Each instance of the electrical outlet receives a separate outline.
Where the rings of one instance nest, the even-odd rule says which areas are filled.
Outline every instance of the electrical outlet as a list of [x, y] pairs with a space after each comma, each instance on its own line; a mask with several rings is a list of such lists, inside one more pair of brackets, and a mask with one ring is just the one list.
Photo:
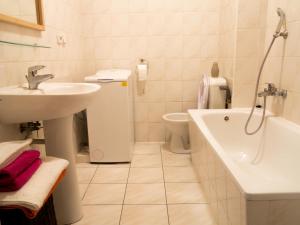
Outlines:
[[59, 33], [61, 34], [57, 34], [56, 39], [57, 37], [57, 44], [60, 45], [65, 45], [66, 43], [66, 35], [63, 33]]

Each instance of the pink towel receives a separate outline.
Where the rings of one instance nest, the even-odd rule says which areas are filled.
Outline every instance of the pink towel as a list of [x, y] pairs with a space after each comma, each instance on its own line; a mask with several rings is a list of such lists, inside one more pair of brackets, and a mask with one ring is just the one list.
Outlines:
[[9, 185], [1, 185], [0, 188], [0, 192], [5, 192], [16, 191], [20, 189], [32, 176], [37, 170], [41, 164], [42, 162], [43, 161], [39, 158], [36, 158], [33, 163], [22, 172], [16, 177], [15, 177]]
[[36, 150], [29, 150], [22, 153], [11, 163], [2, 169], [0, 171], [0, 184], [1, 186], [5, 185], [9, 185], [10, 183], [14, 181], [14, 179], [31, 165], [35, 160], [39, 158], [40, 154], [40, 152]]

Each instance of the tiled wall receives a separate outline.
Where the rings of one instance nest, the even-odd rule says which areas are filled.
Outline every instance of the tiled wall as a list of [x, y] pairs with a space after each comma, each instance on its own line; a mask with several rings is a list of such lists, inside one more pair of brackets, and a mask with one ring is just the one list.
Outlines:
[[234, 67], [235, 63], [234, 58], [235, 60], [236, 37], [237, 17], [237, 6], [238, 0], [221, 0], [220, 5], [220, 9], [219, 36], [219, 57], [218, 61], [220, 65], [220, 70], [223, 77], [224, 75], [227, 79], [232, 90], [233, 83]]
[[266, 10], [268, 0], [255, 0], [251, 1], [243, 0], [239, 0], [237, 8], [237, 18], [236, 34], [235, 62], [234, 68], [233, 105], [235, 107], [249, 107], [252, 103], [254, 95], [254, 88], [259, 67], [265, 47], [264, 43]]
[[281, 7], [286, 12], [287, 26], [289, 32], [289, 36], [285, 42], [282, 38], [277, 40], [273, 49], [269, 60], [266, 69], [264, 82], [272, 82], [284, 89], [288, 89], [288, 95], [286, 100], [282, 101], [281, 98], [274, 98], [272, 102], [271, 101], [268, 107], [278, 114], [286, 118], [299, 124], [300, 122], [300, 87], [299, 83], [300, 79], [299, 69], [300, 55], [299, 41], [300, 35], [300, 2], [293, 0], [269, 0], [267, 15], [266, 37], [265, 44], [266, 46], [270, 41], [270, 39], [278, 22], [278, 18], [275, 11], [277, 7]]
[[[221, 76], [227, 77], [233, 90], [233, 107], [246, 107], [251, 105], [258, 68], [278, 21], [275, 8], [281, 7], [286, 11], [288, 23], [289, 37], [285, 43], [281, 38], [277, 40], [266, 65], [261, 83], [273, 82], [289, 91], [287, 99], [281, 102], [279, 98], [268, 101], [269, 109], [293, 121], [300, 123], [299, 103], [300, 95], [298, 69], [300, 51], [297, 44], [300, 34], [300, 3], [295, 0], [134, 0], [81, 0], [71, 1], [48, 0], [44, 2], [46, 26], [46, 32], [40, 32], [1, 23], [0, 38], [6, 40], [33, 42], [52, 46], [52, 49], [37, 49], [0, 44], [0, 86], [22, 83], [28, 66], [41, 63], [47, 66], [46, 72], [54, 73], [57, 81], [81, 81], [85, 75], [93, 74], [97, 70], [103, 68], [118, 67], [129, 68], [134, 70], [139, 58], [146, 58], [150, 64], [149, 80], [146, 86], [146, 95], [135, 97], [135, 124], [137, 141], [164, 141], [164, 128], [161, 116], [168, 112], [177, 112], [196, 107], [197, 88], [201, 74], [210, 72], [212, 61], [219, 61]], [[67, 43], [64, 47], [56, 45], [56, 34], [66, 33]]]
[[300, 58], [300, 49], [298, 44], [300, 36], [300, 2], [296, 0], [257, 0], [251, 1], [243, 0], [239, 0], [238, 15], [237, 41], [234, 77], [234, 89], [233, 107], [249, 107], [252, 103], [257, 75], [262, 59], [270, 43], [278, 22], [279, 18], [276, 13], [276, 9], [280, 7], [285, 11], [287, 20], [287, 26], [289, 33], [288, 39], [278, 38], [275, 43], [271, 51], [263, 73], [260, 87], [263, 88], [265, 82], [271, 82], [276, 84], [276, 86], [288, 90], [288, 96], [284, 101], [281, 97], [269, 98], [267, 105], [269, 110], [294, 122], [300, 123], [300, 94], [299, 71], [298, 67]]
[[139, 58], [144, 58], [148, 60], [150, 65], [149, 78], [146, 85], [146, 94], [142, 96], [135, 95], [135, 124], [137, 141], [164, 141], [164, 127], [161, 117], [164, 113], [186, 111], [186, 109], [196, 107], [197, 91], [201, 74], [210, 71], [211, 63], [218, 58], [219, 8], [219, 0], [100, 0], [82, 1], [82, 8], [84, 27], [83, 34], [85, 38], [85, 53], [89, 59], [92, 55], [94, 57], [89, 66], [92, 73], [102, 68], [119, 67], [130, 68], [134, 70]]
[[[41, 73], [53, 73], [56, 77], [53, 81], [72, 81], [81, 80], [81, 76], [85, 75], [85, 64], [82, 58], [81, 50], [82, 39], [80, 35], [81, 31], [81, 22], [79, 10], [80, 5], [78, 0], [48, 0], [43, 1], [46, 27], [46, 31], [40, 32], [4, 23], [0, 23], [0, 39], [2, 40], [29, 43], [36, 43], [53, 47], [50, 49], [45, 49], [25, 47], [16, 46], [4, 44], [0, 44], [0, 86], [4, 86], [23, 83], [29, 66], [40, 64], [48, 66]], [[0, 140], [5, 140], [14, 137], [14, 133], [18, 134], [17, 126], [0, 126]], [[56, 35], [62, 33], [66, 35], [67, 42], [65, 46], [59, 46], [56, 42]]]

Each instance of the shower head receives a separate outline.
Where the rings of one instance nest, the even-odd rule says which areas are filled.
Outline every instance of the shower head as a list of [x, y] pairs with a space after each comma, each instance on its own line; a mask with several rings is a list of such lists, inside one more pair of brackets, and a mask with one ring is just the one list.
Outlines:
[[[287, 34], [286, 21], [286, 16], [284, 11], [280, 8], [278, 8], [277, 11], [277, 13], [280, 18], [280, 20], [278, 24], [274, 35], [277, 37], [282, 36], [285, 38], [287, 38], [288, 32]], [[281, 31], [283, 27], [283, 31], [281, 33]]]

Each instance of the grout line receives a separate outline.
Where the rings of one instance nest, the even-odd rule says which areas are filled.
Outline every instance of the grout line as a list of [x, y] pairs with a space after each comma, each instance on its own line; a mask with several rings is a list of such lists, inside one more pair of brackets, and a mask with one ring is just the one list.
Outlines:
[[[176, 168], [181, 167], [179, 168], [186, 167], [190, 168], [193, 166], [189, 165], [182, 165], [178, 166], [170, 165], [172, 166], [167, 165], [163, 165], [163, 161], [161, 164], [162, 164], [163, 168], [168, 167], [174, 167]], [[130, 168], [162, 168], [160, 167], [162, 166], [156, 167], [152, 167], [154, 166], [148, 167], [144, 166], [136, 167], [134, 166]], [[123, 168], [121, 167], [104, 167], [107, 168]], [[130, 167], [122, 167], [124, 168], [128, 168]]]
[[164, 187], [165, 195], [166, 203], [166, 207], [168, 220], [168, 224], [170, 225], [169, 211], [168, 208], [167, 192], [166, 187], [165, 176], [163, 162], [162, 157], [163, 159], [161, 146], [160, 144], [160, 150], [162, 163], [161, 167], [163, 175]]
[[163, 168], [160, 166], [158, 167], [130, 167], [133, 168]]
[[97, 165], [96, 169], [94, 166], [93, 168], [95, 168], [95, 172], [94, 173], [92, 177], [89, 182], [88, 184], [87, 182], [87, 187], [81, 200], [81, 203], [85, 197], [89, 187], [92, 181], [96, 174], [98, 167]]
[[128, 183], [130, 174], [131, 166], [131, 162], [130, 162], [128, 170], [128, 174], [126, 183], [125, 188], [123, 200], [121, 210], [119, 221], [119, 225], [121, 225], [121, 221], [123, 212], [126, 195]]
[[200, 184], [200, 182], [196, 181], [163, 181], [161, 182], [140, 182], [142, 183], [136, 182], [122, 182], [116, 183], [118, 182], [114, 183], [113, 182], [99, 183], [101, 182], [95, 183], [96, 182], [92, 183], [78, 183], [81, 184], [93, 184], [91, 185], [96, 184], [128, 184], [126, 183], [131, 184], [156, 184], [171, 183], [184, 183], [188, 184], [193, 183], [191, 184], [198, 183]]
[[170, 203], [167, 205], [209, 205], [209, 203]]
[[166, 183], [170, 183], [175, 184], [173, 183], [178, 184], [184, 183], [191, 184], [201, 184], [201, 183], [197, 181], [194, 181], [190, 182], [164, 182]]
[[[114, 203], [102, 203], [104, 204], [98, 203], [94, 204], [95, 203], [91, 204], [81, 204], [85, 206], [98, 205], [121, 205], [125, 206], [136, 205], [136, 206], [141, 205], [160, 205], [158, 206], [164, 205], [164, 206], [167, 204], [163, 203], [154, 203], [150, 204], [152, 203], [146, 203], [134, 204], [130, 204]], [[190, 204], [188, 203], [182, 203], [185, 204]], [[193, 203], [196, 204], [201, 204], [199, 203]]]
[[144, 153], [135, 153], [132, 155], [137, 156], [145, 156], [152, 155], [150, 156], [155, 155], [160, 155], [160, 151], [159, 153], [146, 153], [148, 154]]
[[[119, 205], [129, 206], [134, 205], [136, 206], [141, 205], [155, 205], [153, 206], [157, 205], [161, 206], [162, 205], [167, 205], [163, 203], [159, 204], [160, 203], [152, 203], [154, 204], [148, 203], [132, 204], [113, 203], [106, 203], [100, 204], [102, 203], [95, 203], [91, 204], [85, 203], [87, 204], [82, 204], [82, 206], [94, 206], [92, 205], [101, 206], [110, 205], [114, 206]], [[170, 204], [166, 204], [169, 205], [209, 205], [209, 203], [168, 203]]]

